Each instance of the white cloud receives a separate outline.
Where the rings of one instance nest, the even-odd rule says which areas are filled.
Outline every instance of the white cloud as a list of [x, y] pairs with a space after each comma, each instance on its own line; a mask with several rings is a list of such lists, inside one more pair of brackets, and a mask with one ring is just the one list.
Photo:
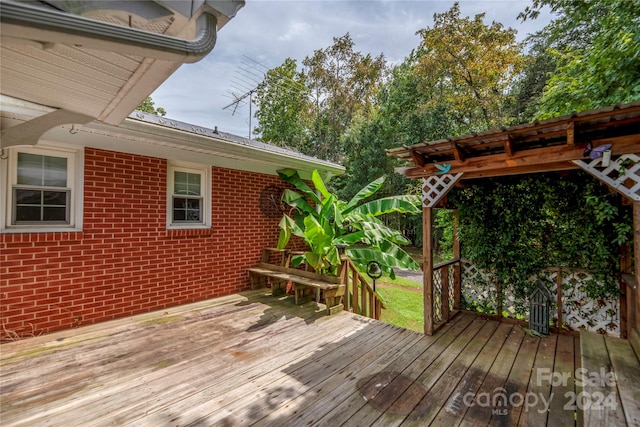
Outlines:
[[289, 27], [288, 31], [282, 36], [278, 37], [278, 40], [284, 41], [288, 41], [294, 39], [308, 31], [309, 27], [310, 27], [307, 23], [303, 22], [293, 22]]
[[[238, 108], [233, 115], [232, 108], [222, 109], [234, 100], [229, 92], [239, 94], [249, 89], [254, 80], [250, 78], [242, 84], [238, 82], [238, 74], [252, 58], [270, 69], [279, 65], [288, 57], [301, 61], [316, 50], [331, 46], [334, 37], [340, 37], [349, 32], [355, 44], [355, 50], [376, 56], [383, 52], [389, 63], [400, 63], [421, 41], [416, 31], [433, 25], [433, 14], [449, 10], [454, 2], [449, 0], [379, 1], [365, 0], [319, 1], [247, 0], [246, 6], [226, 25], [221, 29], [213, 52], [200, 62], [183, 66], [152, 94], [155, 104], [167, 109], [167, 117], [210, 128], [218, 126], [220, 130], [244, 136], [249, 134], [249, 105]], [[486, 11], [485, 23], [496, 21], [518, 30], [518, 39], [523, 40], [527, 34], [542, 28], [550, 17], [520, 23], [516, 17], [531, 1], [486, 0], [482, 1], [460, 1], [461, 15], [472, 17]]]

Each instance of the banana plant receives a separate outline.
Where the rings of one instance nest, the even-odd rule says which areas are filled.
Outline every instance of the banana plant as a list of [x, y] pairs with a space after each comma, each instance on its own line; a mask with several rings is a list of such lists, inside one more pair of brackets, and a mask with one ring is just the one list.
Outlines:
[[420, 197], [412, 195], [402, 195], [367, 201], [384, 183], [385, 177], [379, 178], [366, 185], [348, 202], [340, 200], [335, 194], [329, 192], [319, 173], [314, 169], [311, 178], [315, 191], [301, 179], [297, 171], [290, 169], [282, 169], [277, 172], [282, 180], [294, 186], [296, 190], [286, 189], [281, 199], [292, 208], [283, 216], [279, 224], [280, 228], [278, 247], [282, 249], [286, 247], [292, 235], [302, 237], [308, 246], [307, 251], [292, 258], [292, 263], [295, 267], [305, 262], [319, 272], [325, 274], [335, 274], [341, 262], [338, 247], [345, 247], [345, 253], [359, 268], [364, 269], [370, 261], [377, 261], [381, 267], [391, 278], [395, 278], [393, 267], [418, 270], [419, 266], [413, 258], [399, 246], [411, 244], [400, 232], [385, 226], [379, 216], [393, 212], [419, 214]]

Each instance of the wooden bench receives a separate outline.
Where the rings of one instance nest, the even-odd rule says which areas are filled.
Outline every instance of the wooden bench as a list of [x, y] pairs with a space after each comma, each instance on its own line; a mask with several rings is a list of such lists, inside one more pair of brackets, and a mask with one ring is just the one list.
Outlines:
[[291, 282], [294, 293], [294, 300], [296, 304], [303, 304], [316, 298], [322, 291], [329, 315], [343, 310], [343, 298], [346, 288], [344, 284], [340, 284], [339, 277], [321, 275], [317, 273], [289, 267], [291, 253], [283, 251], [283, 266], [269, 262], [270, 254], [280, 249], [266, 248], [261, 263], [247, 269], [252, 288], [257, 289], [269, 285], [273, 296], [285, 294], [287, 284]]

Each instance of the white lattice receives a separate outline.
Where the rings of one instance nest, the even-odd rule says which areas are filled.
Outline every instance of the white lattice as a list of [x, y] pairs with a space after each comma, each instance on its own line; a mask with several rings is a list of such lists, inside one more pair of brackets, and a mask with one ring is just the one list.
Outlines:
[[613, 161], [606, 167], [602, 167], [602, 158], [598, 158], [588, 163], [582, 160], [574, 160], [574, 162], [584, 170], [631, 199], [636, 201], [640, 201], [640, 157], [635, 154], [625, 154], [620, 156], [617, 160]]
[[423, 179], [422, 191], [423, 195], [423, 207], [433, 207], [452, 189], [462, 176], [462, 172], [455, 175], [449, 174], [437, 175], [433, 175]]
[[[562, 270], [562, 309], [563, 325], [558, 325], [558, 316], [557, 297], [552, 302], [550, 316], [554, 326], [572, 330], [584, 330], [611, 335], [616, 337], [620, 337], [620, 301], [618, 297], [606, 300], [589, 298], [584, 290], [587, 282], [594, 280], [592, 275], [584, 271], [575, 271], [571, 272]], [[462, 270], [461, 296], [463, 308], [484, 313], [497, 314], [497, 290], [491, 275], [479, 269], [469, 262], [463, 262]], [[519, 301], [508, 289], [503, 289], [503, 303], [502, 312], [503, 316], [524, 319], [528, 319], [529, 311], [528, 302]], [[547, 285], [552, 295], [557, 296], [557, 283], [558, 269], [549, 269], [542, 271], [540, 276], [532, 277], [532, 282], [539, 279]]]
[[433, 319], [436, 324], [440, 322], [443, 318], [442, 308], [441, 303], [442, 277], [442, 273], [441, 269], [433, 271]]
[[584, 290], [584, 284], [594, 278], [587, 272], [581, 271], [579, 272], [565, 272], [562, 279], [563, 293], [563, 319], [566, 327], [572, 330], [584, 330], [601, 333], [606, 333], [613, 336], [620, 337], [620, 302], [619, 298], [605, 300], [603, 299], [592, 299], [587, 296]]
[[467, 262], [461, 262], [462, 271], [461, 286], [461, 307], [468, 310], [473, 310], [489, 314], [493, 314], [497, 313], [497, 293], [496, 288], [493, 284], [492, 276], [486, 272], [477, 268], [475, 265]]

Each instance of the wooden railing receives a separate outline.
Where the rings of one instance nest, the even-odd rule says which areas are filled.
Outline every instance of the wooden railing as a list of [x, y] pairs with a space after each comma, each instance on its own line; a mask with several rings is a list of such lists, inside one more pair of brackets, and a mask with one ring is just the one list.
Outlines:
[[346, 284], [346, 291], [343, 300], [344, 308], [349, 311], [378, 320], [380, 321], [381, 311], [385, 306], [382, 300], [348, 257], [343, 256], [340, 274], [340, 283]]
[[433, 332], [450, 320], [460, 309], [461, 283], [461, 272], [460, 259], [457, 258], [434, 265], [433, 270], [433, 289], [431, 314], [432, 318]]
[[[358, 270], [351, 260], [346, 256], [342, 256], [339, 274], [340, 279], [339, 283], [345, 285], [345, 293], [343, 299], [344, 309], [373, 319], [380, 320], [381, 312], [385, 307], [384, 302]], [[290, 267], [292, 256], [301, 254], [304, 252], [272, 248], [264, 248], [261, 262]], [[314, 270], [306, 264], [297, 268], [307, 270]]]

